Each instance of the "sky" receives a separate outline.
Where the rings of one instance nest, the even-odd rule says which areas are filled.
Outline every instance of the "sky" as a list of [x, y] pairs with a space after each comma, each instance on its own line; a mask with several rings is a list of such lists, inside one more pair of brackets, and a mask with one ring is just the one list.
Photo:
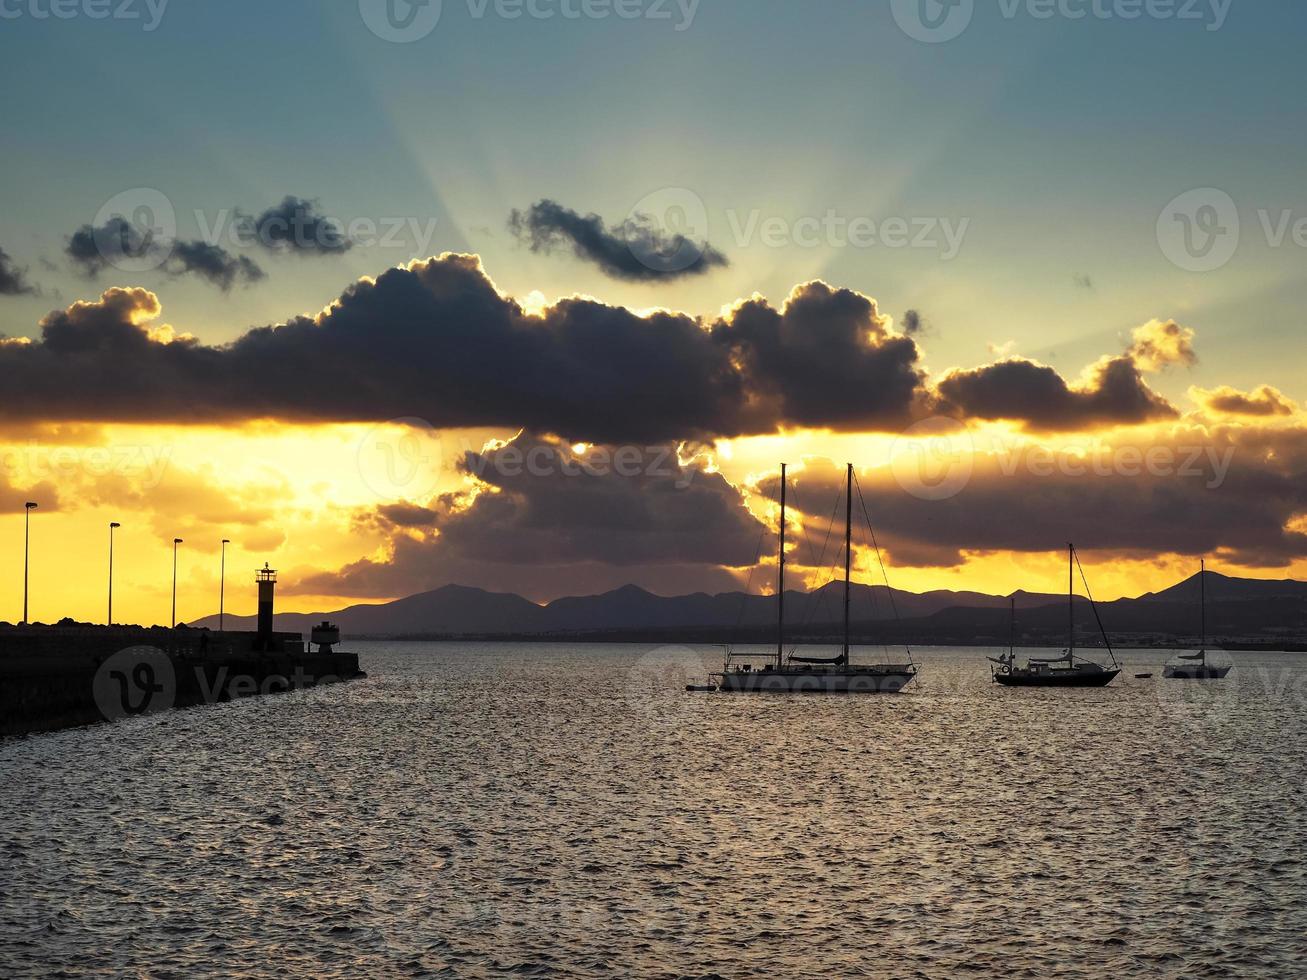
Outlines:
[[[1223, 572], [1264, 577], [1307, 576], [1307, 389], [1302, 380], [1307, 206], [1302, 5], [1213, 0], [770, 2], [763, 0], [446, 0], [440, 5], [124, 1], [0, 2], [0, 78], [6, 89], [0, 152], [0, 620], [21, 618], [25, 502], [31, 499], [31, 619], [105, 619], [110, 521], [115, 531], [115, 619], [167, 622], [177, 537], [179, 617], [215, 613], [224, 538], [230, 611], [253, 610], [252, 572], [266, 561], [282, 573], [282, 608], [310, 611], [393, 598], [454, 582], [546, 599], [637, 584], [663, 594], [767, 587], [774, 575], [777, 469], [791, 464], [793, 573], [821, 585], [830, 554], [820, 554], [844, 463], [853, 462], [895, 587], [1000, 591], [1061, 589], [1065, 542], [1073, 535], [1104, 598], [1166, 588], [1206, 557]], [[858, 575], [882, 574], [869, 537], [859, 536]]]

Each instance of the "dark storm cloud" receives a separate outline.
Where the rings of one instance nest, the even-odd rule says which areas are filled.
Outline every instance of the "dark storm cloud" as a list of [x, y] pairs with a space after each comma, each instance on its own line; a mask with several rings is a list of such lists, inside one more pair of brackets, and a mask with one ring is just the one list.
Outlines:
[[306, 255], [337, 255], [348, 251], [352, 245], [337, 221], [319, 213], [317, 202], [288, 195], [281, 203], [253, 217], [245, 216], [241, 219], [244, 231], [266, 248]]
[[225, 348], [206, 347], [192, 340], [158, 343], [147, 335], [148, 321], [160, 315], [158, 299], [144, 290], [111, 289], [97, 303], [79, 303], [42, 321], [43, 343], [0, 350], [0, 378], [8, 389], [3, 411], [12, 419], [131, 421], [211, 421], [274, 417], [295, 421], [365, 421], [417, 416], [439, 427], [491, 425], [521, 426], [599, 442], [652, 441], [774, 431], [779, 424], [892, 425], [907, 416], [918, 378], [910, 366], [918, 354], [911, 341], [886, 334], [869, 300], [815, 283], [796, 292], [782, 313], [756, 299], [707, 329], [694, 318], [660, 311], [644, 316], [589, 300], [566, 299], [535, 318], [498, 293], [473, 257], [448, 255], [356, 283], [317, 319], [299, 318], [281, 326], [255, 329]]
[[1123, 355], [1097, 364], [1088, 383], [1074, 388], [1055, 369], [1024, 359], [1010, 359], [976, 369], [951, 371], [939, 382], [938, 392], [945, 409], [963, 418], [1020, 421], [1032, 429], [1065, 431], [1107, 425], [1133, 424], [1178, 417], [1177, 409], [1149, 387], [1134, 360]]
[[1192, 331], [1172, 321], [1153, 320], [1136, 329], [1124, 354], [1103, 359], [1090, 369], [1086, 381], [1072, 386], [1054, 368], [1018, 357], [974, 369], [949, 371], [936, 386], [942, 410], [964, 418], [1019, 421], [1032, 430], [1067, 431], [1104, 426], [1129, 425], [1179, 417], [1178, 409], [1149, 386], [1143, 374], [1196, 363]]
[[265, 278], [263, 270], [247, 256], [235, 256], [220, 246], [202, 241], [166, 241], [158, 239], [150, 232], [144, 232], [122, 217], [114, 216], [97, 228], [87, 224], [69, 237], [64, 252], [75, 267], [92, 279], [121, 260], [135, 262], [142, 259], [173, 277], [195, 276], [225, 291], [230, 290], [237, 282], [252, 283]]
[[406, 502], [401, 503], [382, 505], [370, 516], [368, 522], [391, 530], [401, 529], [435, 528], [440, 514], [431, 508]]
[[0, 381], [7, 391], [0, 413], [14, 419], [133, 421], [217, 421], [267, 417], [296, 421], [374, 421], [417, 416], [439, 427], [487, 425], [519, 427], [526, 424], [572, 437], [617, 442], [710, 435], [738, 428], [743, 383], [732, 370], [726, 354], [692, 318], [665, 313], [641, 318], [626, 310], [584, 300], [564, 300], [540, 317], [527, 316], [517, 304], [500, 296], [473, 257], [448, 256], [357, 282], [318, 318], [299, 317], [281, 326], [254, 329], [226, 347], [207, 347], [190, 340], [162, 343], [151, 340], [146, 327], [160, 312], [157, 298], [145, 290], [111, 289], [98, 301], [51, 313], [42, 323], [43, 342], [0, 349]]
[[1263, 385], [1249, 394], [1228, 386], [1223, 386], [1213, 390], [1191, 389], [1191, 394], [1205, 409], [1219, 414], [1268, 418], [1292, 416], [1296, 411], [1296, 404], [1276, 388]]
[[[1187, 427], [1135, 444], [1116, 442], [1094, 456], [1053, 455], [1025, 445], [981, 450], [968, 460], [955, 496], [927, 500], [904, 489], [902, 470], [888, 467], [862, 472], [858, 478], [879, 539], [895, 564], [923, 567], [949, 567], [963, 562], [964, 553], [1049, 552], [1071, 539], [1088, 552], [1145, 560], [1160, 554], [1207, 555], [1250, 567], [1278, 567], [1307, 556], [1307, 535], [1295, 522], [1307, 514], [1307, 429], [1259, 430], [1233, 426], [1227, 428]], [[809, 534], [824, 534], [832, 500], [843, 492], [843, 469], [819, 460], [795, 475], [792, 501], [816, 525]], [[763, 495], [777, 492], [774, 479], [759, 487]]]
[[11, 257], [0, 247], [0, 295], [7, 296], [14, 296], [30, 294], [35, 294], [37, 290], [28, 280], [26, 276], [26, 270], [16, 266]]
[[165, 266], [166, 271], [173, 275], [195, 274], [226, 292], [238, 282], [253, 283], [266, 277], [264, 270], [246, 256], [235, 256], [219, 246], [199, 241], [176, 243]]
[[[389, 562], [362, 561], [300, 584], [300, 589], [384, 596], [402, 582], [409, 592], [416, 582], [427, 588], [456, 581], [466, 584], [491, 583], [549, 597], [579, 589], [578, 577], [609, 589], [638, 578], [678, 593], [693, 592], [708, 585], [735, 586], [729, 569], [753, 565], [769, 533], [750, 513], [739, 490], [698, 463], [680, 463], [674, 443], [641, 448], [592, 446], [580, 451], [552, 437], [523, 434], [507, 444], [482, 453], [467, 453], [459, 466], [481, 492], [470, 498], [463, 494], [440, 497], [427, 507], [405, 504], [379, 507], [371, 519], [383, 530], [423, 531], [419, 539], [406, 534], [397, 538]], [[651, 570], [661, 566], [675, 571], [651, 576]]]
[[748, 380], [750, 397], [759, 416], [782, 424], [847, 430], [892, 428], [908, 423], [916, 403], [925, 397], [924, 378], [918, 366], [920, 353], [913, 339], [891, 333], [874, 300], [853, 291], [815, 282], [796, 288], [780, 311], [758, 298], [736, 305], [730, 316], [713, 324], [712, 337], [730, 352]]
[[88, 277], [94, 278], [118, 258], [140, 259], [156, 255], [164, 247], [150, 232], [143, 232], [120, 215], [109, 218], [102, 226], [83, 225], [68, 238], [64, 252], [73, 265]]
[[270, 418], [293, 422], [361, 422], [417, 417], [438, 428], [490, 426], [533, 429], [578, 440], [612, 443], [731, 437], [805, 426], [846, 431], [896, 431], [925, 415], [944, 411], [975, 418], [1015, 418], [1043, 428], [1069, 428], [1171, 417], [1175, 410], [1143, 382], [1140, 365], [1184, 360], [1183, 337], [1158, 330], [1151, 345], [1100, 364], [1089, 387], [1072, 387], [1052, 370], [1027, 361], [1008, 362], [946, 376], [938, 396], [929, 388], [914, 339], [894, 332], [868, 296], [815, 281], [796, 288], [779, 309], [755, 296], [711, 323], [665, 310], [642, 315], [592, 300], [569, 297], [535, 316], [498, 292], [474, 256], [445, 255], [354, 283], [323, 313], [253, 330], [221, 348], [149, 328], [161, 312], [157, 297], [142, 289], [109, 289], [98, 302], [78, 303], [43, 319], [41, 342], [0, 347], [1, 421], [215, 422]]
[[609, 231], [602, 218], [595, 214], [583, 215], [548, 199], [537, 202], [525, 211], [513, 210], [509, 222], [510, 230], [533, 251], [547, 253], [561, 247], [570, 247], [575, 257], [595, 265], [609, 277], [629, 281], [663, 281], [700, 275], [729, 263], [724, 255], [705, 242], [694, 242], [681, 233], [669, 235], [646, 221], [631, 219]]
[[914, 336], [920, 333], [925, 327], [925, 322], [918, 310], [907, 310], [903, 316], [902, 321], [902, 326], [903, 332], [909, 336]]
[[580, 453], [555, 438], [524, 435], [489, 453], [468, 453], [459, 467], [483, 486], [500, 492], [479, 494], [468, 507], [444, 513], [437, 523], [443, 545], [464, 556], [509, 563], [518, 562], [598, 560], [615, 566], [666, 562], [744, 566], [754, 561], [762, 527], [746, 508], [741, 493], [718, 473], [705, 472], [700, 465], [679, 463], [676, 444], [645, 447], [590, 447]]

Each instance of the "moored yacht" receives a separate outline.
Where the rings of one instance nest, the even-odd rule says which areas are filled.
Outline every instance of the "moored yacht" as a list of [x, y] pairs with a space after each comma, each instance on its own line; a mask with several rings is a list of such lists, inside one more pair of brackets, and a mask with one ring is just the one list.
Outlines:
[[1182, 654], [1164, 668], [1163, 676], [1167, 679], [1211, 680], [1226, 678], [1231, 671], [1233, 665], [1221, 665], [1210, 662], [1207, 651], [1206, 622], [1206, 605], [1205, 592], [1206, 578], [1205, 559], [1200, 563], [1200, 608], [1201, 630], [1200, 651], [1194, 654]]
[[850, 463], [847, 477], [843, 613], [843, 640], [841, 654], [828, 658], [786, 655], [784, 621], [786, 524], [786, 467], [782, 467], [780, 499], [781, 507], [777, 594], [778, 602], [777, 643], [774, 655], [751, 658], [728, 651], [724, 671], [711, 677], [721, 692], [785, 694], [860, 694], [897, 693], [916, 677], [917, 668], [910, 655], [907, 663], [892, 665], [856, 664], [851, 661], [850, 628], [853, 468]]
[[[1025, 666], [1018, 665], [1015, 650], [1015, 634], [1008, 653], [998, 658], [989, 658], [995, 666], [992, 672], [994, 682], [1005, 686], [1020, 687], [1106, 687], [1120, 674], [1121, 670], [1092, 596], [1088, 598], [1113, 665], [1107, 666], [1077, 655], [1075, 651], [1075, 595], [1074, 576], [1078, 558], [1074, 545], [1069, 545], [1069, 601], [1070, 613], [1068, 645], [1063, 655], [1057, 658], [1030, 658]], [[1013, 618], [1015, 615], [1015, 600], [1013, 600]], [[1089, 593], [1087, 579], [1085, 593]]]

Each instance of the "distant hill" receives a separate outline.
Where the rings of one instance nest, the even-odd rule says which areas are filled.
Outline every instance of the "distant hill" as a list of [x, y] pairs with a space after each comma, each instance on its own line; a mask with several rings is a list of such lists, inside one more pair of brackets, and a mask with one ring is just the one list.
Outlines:
[[[335, 611], [306, 614], [280, 612], [274, 616], [274, 628], [283, 631], [305, 633], [324, 620], [329, 620], [350, 635], [413, 635], [437, 632], [458, 634], [496, 632], [509, 633], [528, 633], [539, 631], [540, 606], [514, 594], [499, 594], [461, 586], [449, 586], [383, 604], [362, 604]], [[224, 619], [228, 630], [254, 630], [257, 618], [228, 615]], [[189, 625], [217, 629], [218, 616], [210, 616]]]
[[[775, 597], [734, 593], [661, 597], [632, 585], [597, 596], [562, 598], [542, 606], [518, 596], [453, 585], [387, 603], [357, 605], [330, 612], [276, 614], [275, 627], [279, 630], [305, 632], [327, 618], [349, 635], [433, 635], [571, 633], [588, 631], [750, 626], [775, 623]], [[851, 605], [855, 618], [872, 621], [900, 618], [920, 618], [952, 607], [1007, 608], [1008, 598], [969, 592], [937, 591], [919, 594], [894, 589], [892, 597], [886, 586], [853, 585]], [[787, 590], [787, 625], [792, 628], [840, 619], [843, 584], [831, 584], [811, 593]], [[1057, 597], [1019, 592], [1019, 607], [1028, 608], [1061, 600]], [[255, 617], [225, 616], [226, 629], [254, 629]], [[190, 625], [217, 628], [217, 616], [209, 616]]]
[[[460, 586], [450, 586], [383, 604], [364, 604], [313, 614], [283, 613], [275, 616], [276, 629], [305, 634], [322, 620], [330, 620], [351, 637], [570, 637], [723, 642], [727, 640], [769, 642], [775, 630], [775, 597], [727, 593], [662, 597], [631, 585], [602, 595], [562, 598], [541, 606], [520, 596]], [[1005, 643], [1010, 630], [1009, 603], [1015, 597], [1020, 642], [1057, 644], [1065, 640], [1068, 617], [1066, 596], [1019, 591], [1010, 597], [973, 592], [936, 591], [918, 594], [879, 586], [854, 585], [850, 612], [860, 636], [886, 642]], [[1209, 635], [1231, 641], [1300, 643], [1307, 639], [1307, 583], [1236, 578], [1207, 572]], [[1099, 605], [1105, 626], [1118, 639], [1129, 633], [1135, 642], [1185, 642], [1197, 636], [1199, 580], [1196, 575], [1166, 590]], [[820, 639], [834, 636], [842, 617], [843, 584], [835, 582], [811, 593], [786, 591], [786, 628], [790, 637]], [[1076, 602], [1078, 642], [1096, 642], [1097, 628], [1082, 598]], [[253, 630], [255, 618], [227, 615], [227, 629]], [[191, 624], [216, 629], [216, 615]]]
[[1307, 583], [1290, 580], [1270, 580], [1235, 578], [1211, 571], [1203, 573], [1197, 573], [1184, 581], [1158, 593], [1149, 593], [1139, 597], [1140, 601], [1198, 603], [1201, 592], [1200, 577], [1205, 576], [1208, 602], [1259, 600], [1286, 598], [1307, 598]]

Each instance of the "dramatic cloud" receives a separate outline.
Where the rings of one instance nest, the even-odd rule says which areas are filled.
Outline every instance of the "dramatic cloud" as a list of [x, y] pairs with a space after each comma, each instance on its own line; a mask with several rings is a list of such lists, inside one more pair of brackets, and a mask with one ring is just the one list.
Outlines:
[[460, 468], [492, 492], [479, 493], [466, 509], [454, 508], [441, 515], [436, 526], [443, 544], [461, 555], [502, 562], [574, 561], [595, 560], [610, 564], [684, 563], [747, 566], [755, 560], [762, 527], [745, 508], [742, 495], [719, 474], [706, 472], [700, 464], [680, 464], [675, 444], [646, 447], [589, 447], [582, 453], [552, 438], [524, 435], [501, 447], [482, 454], [468, 454]]
[[903, 332], [909, 336], [914, 336], [920, 333], [925, 327], [925, 320], [917, 310], [909, 310], [904, 313], [902, 320], [902, 326]]
[[[879, 538], [895, 564], [922, 567], [949, 567], [962, 563], [966, 553], [1049, 552], [1073, 539], [1087, 554], [1149, 560], [1160, 554], [1211, 556], [1228, 563], [1258, 568], [1283, 566], [1307, 556], [1307, 536], [1299, 522], [1307, 510], [1307, 428], [1264, 430], [1235, 425], [1226, 427], [1178, 427], [1139, 443], [1111, 442], [1085, 452], [1051, 452], [1038, 445], [1023, 443], [988, 448], [951, 446], [939, 459], [955, 458], [958, 469], [944, 475], [953, 494], [922, 494], [916, 466], [885, 466], [860, 473], [862, 489]], [[796, 474], [792, 501], [816, 526], [809, 534], [824, 533], [832, 500], [843, 492], [843, 469], [818, 460]], [[775, 479], [758, 488], [764, 494], [775, 495]], [[949, 457], [962, 447], [964, 456]]]
[[76, 304], [43, 320], [41, 343], [0, 347], [0, 381], [7, 389], [0, 420], [219, 421], [272, 417], [292, 421], [375, 421], [418, 416], [438, 427], [525, 426], [577, 439], [613, 443], [768, 433], [781, 426], [894, 427], [909, 416], [921, 381], [913, 365], [919, 353], [912, 341], [888, 332], [871, 299], [816, 283], [798, 288], [780, 312], [756, 298], [710, 326], [685, 315], [657, 311], [644, 316], [589, 300], [565, 299], [536, 317], [498, 293], [474, 257], [452, 255], [410, 265], [355, 284], [321, 315], [251, 331], [226, 348], [208, 347], [149, 325], [161, 313], [157, 297], [142, 289], [109, 289], [99, 302]]
[[226, 292], [238, 282], [253, 283], [266, 277], [264, 271], [247, 256], [234, 256], [221, 246], [200, 241], [166, 241], [157, 239], [151, 232], [144, 232], [121, 217], [111, 217], [102, 227], [84, 226], [69, 237], [65, 251], [72, 264], [89, 277], [95, 278], [111, 266], [144, 260], [150, 265], [173, 277], [195, 275]]
[[1223, 386], [1210, 390], [1195, 387], [1190, 389], [1190, 396], [1206, 410], [1211, 413], [1235, 416], [1268, 417], [1287, 417], [1295, 414], [1297, 407], [1294, 402], [1274, 387], [1262, 385], [1249, 394], [1228, 386]]
[[172, 275], [196, 274], [226, 292], [237, 282], [252, 283], [265, 278], [265, 273], [260, 267], [246, 256], [235, 257], [220, 246], [197, 241], [193, 242], [177, 242], [164, 268]]
[[143, 232], [124, 218], [116, 216], [110, 218], [101, 226], [84, 225], [70, 236], [65, 247], [65, 253], [73, 265], [92, 279], [117, 260], [148, 258], [164, 247], [151, 232]]
[[541, 200], [525, 211], [513, 210], [508, 225], [515, 235], [535, 252], [548, 253], [560, 247], [569, 247], [577, 258], [592, 263], [612, 278], [630, 281], [660, 281], [701, 275], [714, 268], [728, 265], [727, 258], [705, 242], [694, 242], [681, 233], [669, 235], [648, 220], [631, 219], [610, 230], [598, 214], [582, 215], [551, 200]]
[[712, 338], [728, 349], [750, 383], [749, 394], [762, 418], [778, 420], [784, 424], [848, 430], [893, 428], [909, 422], [915, 402], [923, 396], [924, 378], [918, 369], [919, 351], [912, 339], [891, 334], [874, 300], [848, 289], [834, 289], [820, 281], [797, 287], [779, 312], [759, 297], [737, 305], [728, 317], [713, 325]]
[[337, 255], [349, 250], [353, 244], [345, 235], [338, 222], [320, 213], [316, 202], [288, 195], [279, 205], [272, 207], [253, 217], [245, 216], [241, 219], [245, 232], [266, 248], [306, 255]]
[[1153, 320], [1137, 329], [1124, 355], [1105, 358], [1090, 368], [1080, 384], [1070, 385], [1055, 369], [1024, 358], [1011, 358], [981, 368], [948, 372], [937, 385], [942, 409], [963, 418], [1020, 421], [1033, 430], [1074, 430], [1106, 425], [1128, 425], [1179, 417], [1176, 407], [1151, 389], [1142, 375], [1178, 365], [1194, 364], [1193, 332], [1171, 321]]
[[7, 296], [15, 296], [36, 293], [36, 288], [26, 279], [26, 270], [16, 266], [8, 254], [0, 247], [0, 295]]
[[1198, 361], [1193, 347], [1194, 331], [1181, 326], [1173, 320], [1153, 320], [1134, 330], [1131, 345], [1125, 355], [1136, 364], [1141, 372], [1155, 372], [1164, 370], [1173, 365], [1192, 366]]
[[[455, 582], [500, 586], [510, 579], [532, 596], [575, 590], [578, 574], [608, 589], [637, 579], [688, 593], [712, 584], [732, 588], [736, 582], [729, 569], [753, 565], [761, 547], [770, 547], [768, 532], [749, 512], [740, 491], [698, 462], [681, 463], [675, 443], [638, 448], [593, 446], [581, 450], [550, 437], [523, 434], [510, 442], [481, 453], [468, 453], [459, 466], [474, 487], [469, 493], [442, 496], [425, 507], [405, 504], [380, 507], [367, 519], [383, 531], [398, 532], [391, 561], [354, 563], [337, 575], [320, 576], [298, 585], [300, 591], [332, 590], [354, 595], [379, 595]], [[660, 565], [676, 570], [673, 575], [649, 573]]]
[[[1176, 418], [1177, 410], [1148, 386], [1141, 371], [1190, 359], [1189, 332], [1162, 324], [1141, 329], [1127, 353], [1094, 364], [1083, 381], [1072, 386], [1053, 369], [1020, 358], [948, 375], [932, 390], [915, 339], [895, 331], [870, 297], [817, 281], [797, 286], [779, 309], [755, 295], [712, 322], [664, 310], [641, 315], [589, 299], [567, 298], [535, 314], [499, 293], [474, 256], [444, 255], [356, 282], [319, 315], [252, 330], [226, 346], [212, 347], [153, 322], [162, 314], [158, 298], [144, 289], [109, 289], [98, 302], [81, 302], [45, 317], [39, 342], [0, 344], [0, 422], [223, 422], [270, 418], [292, 422], [374, 422], [417, 417], [438, 428], [527, 428], [576, 440], [615, 444], [767, 434], [794, 428], [894, 432], [931, 414], [1024, 421], [1030, 429], [1072, 430]], [[218, 275], [251, 276], [204, 252]]]
[[937, 387], [947, 409], [962, 417], [987, 420], [1010, 420], [1023, 422], [1033, 430], [1073, 430], [1101, 425], [1133, 424], [1179, 416], [1176, 408], [1148, 387], [1135, 364], [1127, 357], [1117, 357], [1095, 366], [1087, 383], [1073, 387], [1052, 368], [1026, 359], [1009, 359], [979, 369], [948, 372]]

